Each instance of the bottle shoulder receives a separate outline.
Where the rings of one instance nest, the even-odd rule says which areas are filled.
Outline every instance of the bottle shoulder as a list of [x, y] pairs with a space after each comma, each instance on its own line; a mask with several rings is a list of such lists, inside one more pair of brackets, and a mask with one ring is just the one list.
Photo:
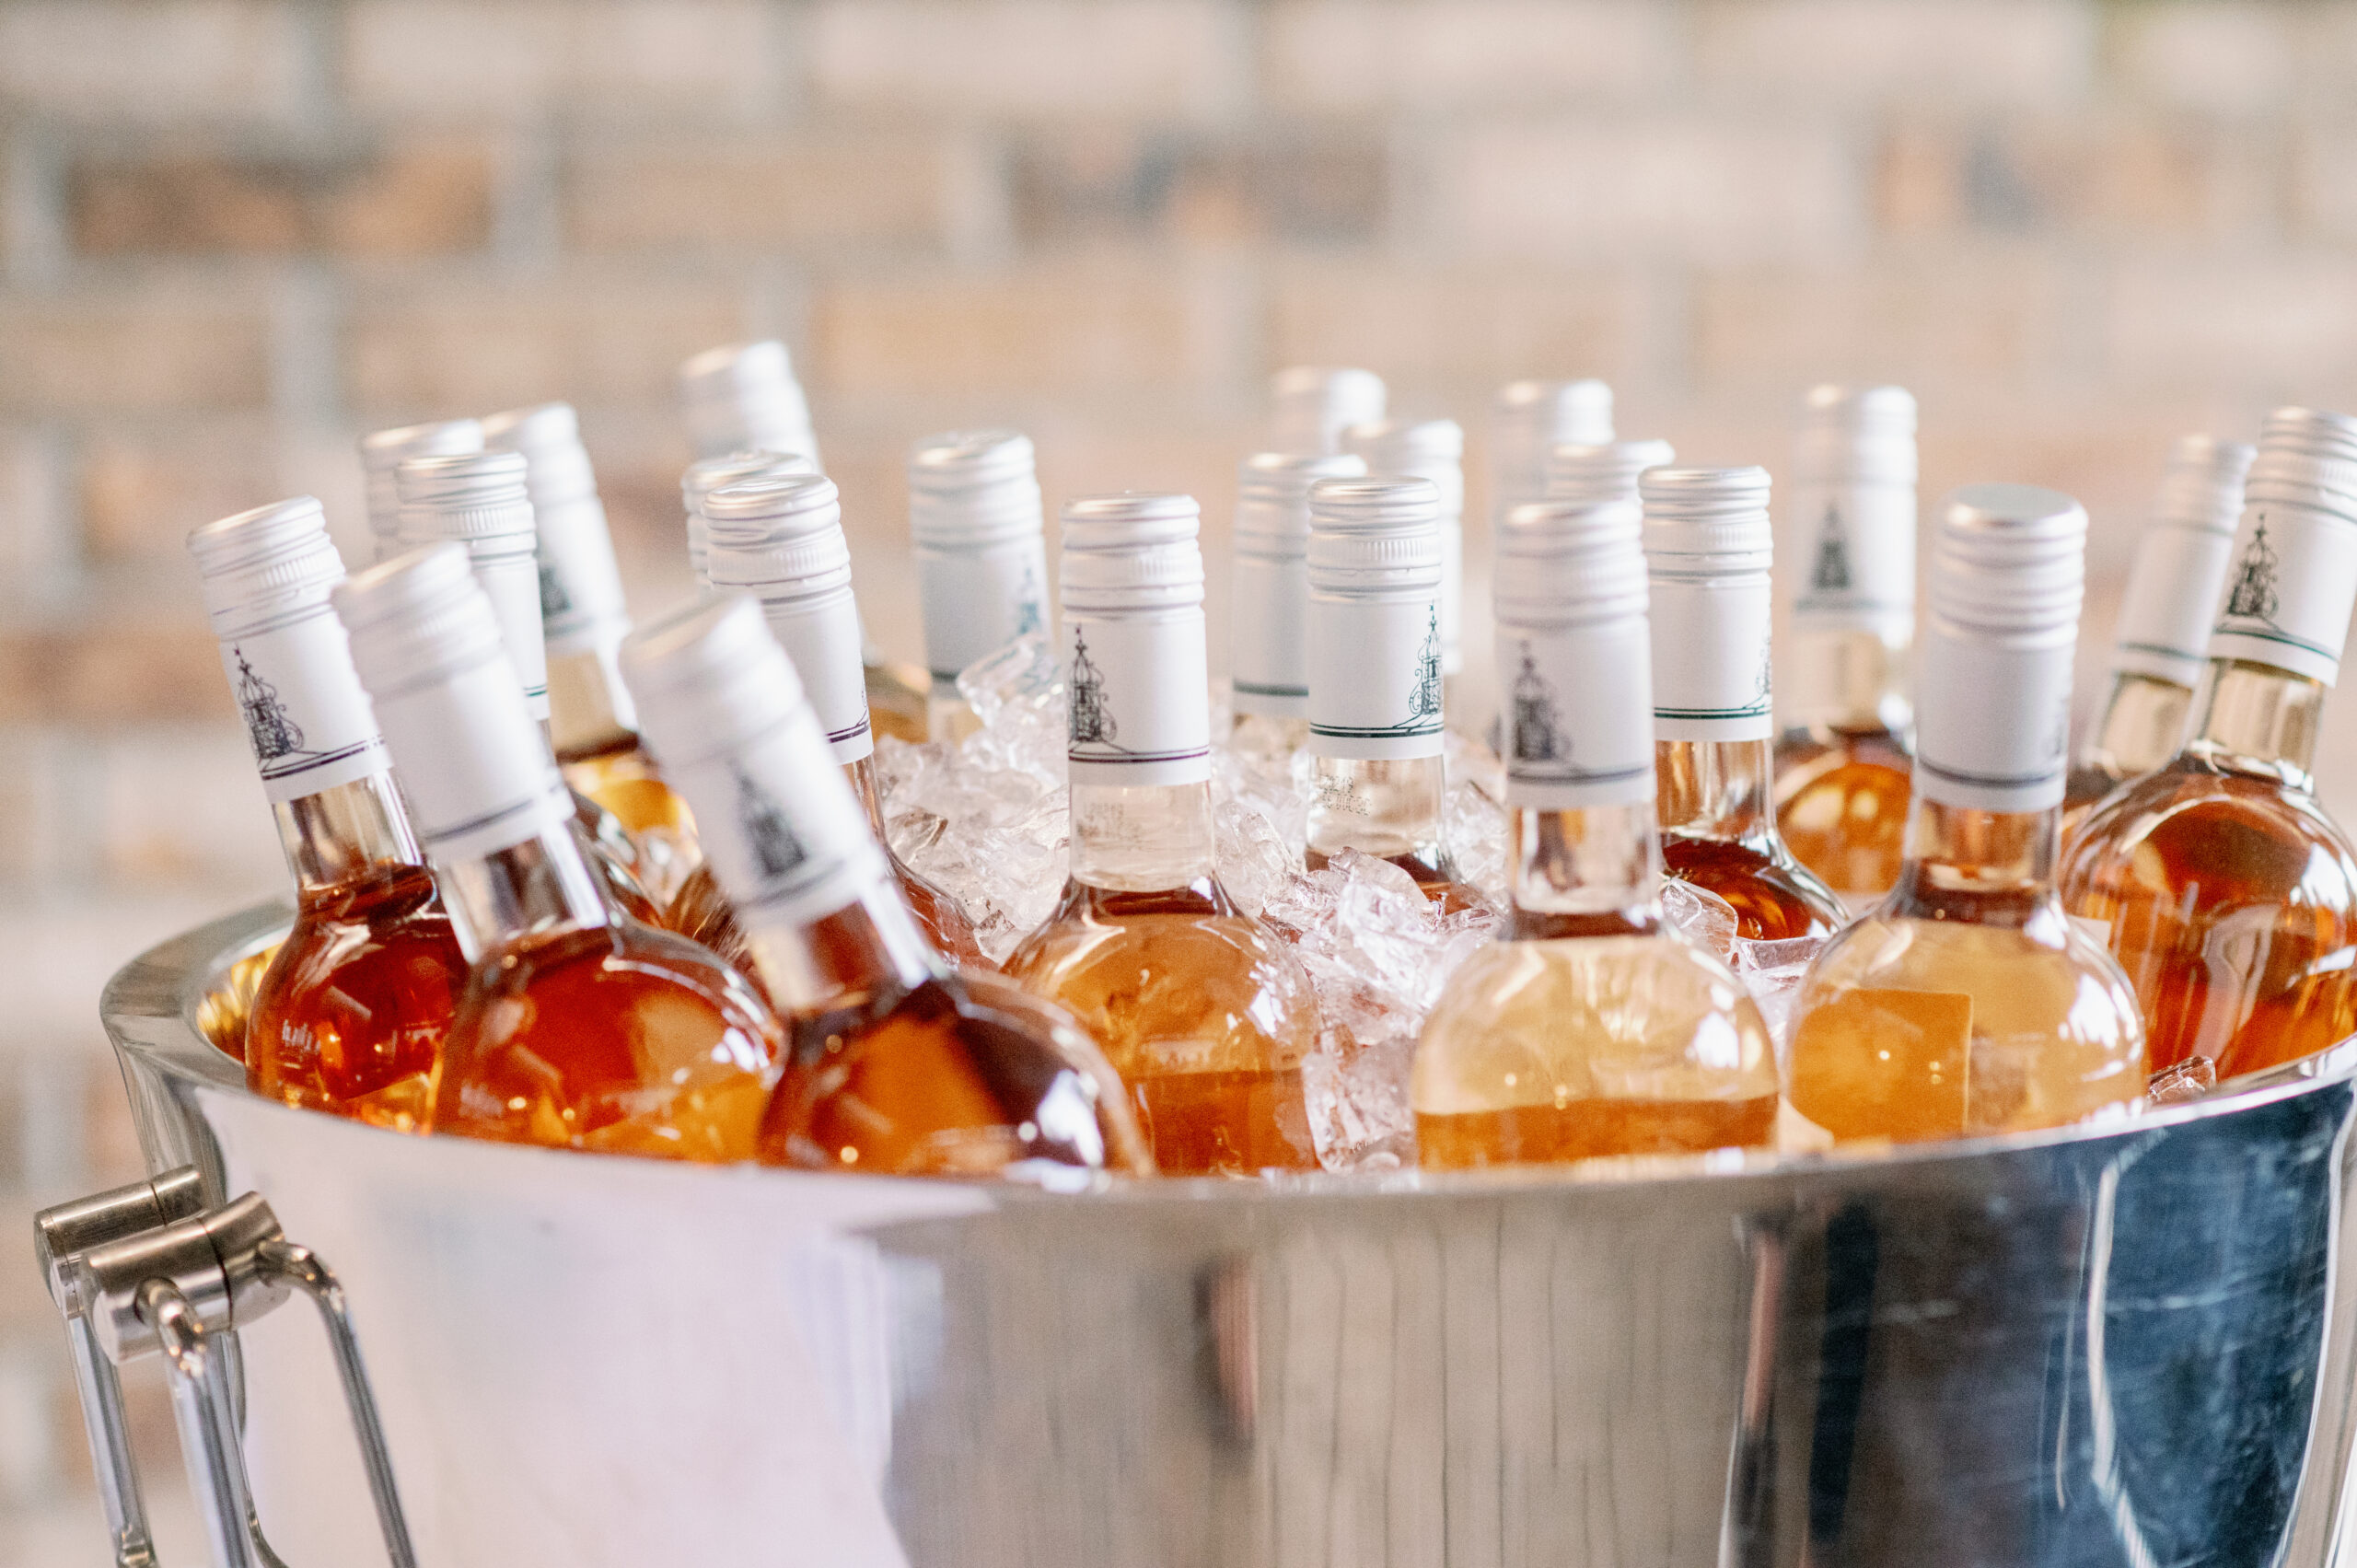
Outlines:
[[2199, 902], [2277, 902], [2294, 907], [2328, 907], [2357, 912], [2357, 847], [2312, 794], [2270, 776], [2220, 770], [2183, 757], [2169, 767], [2123, 784], [2090, 814], [2066, 846], [2057, 879], [2066, 906], [2074, 912], [2103, 916], [2119, 899], [2160, 893], [2178, 896], [2192, 889]]
[[1982, 1017], [2057, 1011], [2061, 1028], [2092, 1025], [2106, 1035], [2128, 1026], [2141, 1040], [2142, 1027], [2134, 992], [2108, 950], [2047, 894], [2021, 920], [1989, 923], [1896, 914], [1885, 907], [1869, 912], [1829, 941], [1809, 968], [1795, 1003], [1795, 1016], [1850, 990], [1904, 991], [1968, 997]]
[[1773, 837], [1765, 844], [1668, 832], [1662, 836], [1664, 867], [1669, 874], [1724, 899], [1736, 912], [1738, 935], [1744, 939], [1768, 941], [1832, 935], [1847, 917], [1839, 897]]
[[[474, 969], [470, 990], [482, 995], [478, 1006], [502, 998], [594, 991], [614, 1014], [607, 1025], [622, 1032], [637, 1027], [630, 1013], [665, 993], [682, 993], [699, 1000], [731, 1026], [773, 1044], [783, 1038], [775, 1016], [741, 974], [711, 950], [675, 933], [623, 919], [609, 924], [524, 934], [485, 955]], [[560, 1027], [594, 1028], [601, 1022], [586, 1004]]]

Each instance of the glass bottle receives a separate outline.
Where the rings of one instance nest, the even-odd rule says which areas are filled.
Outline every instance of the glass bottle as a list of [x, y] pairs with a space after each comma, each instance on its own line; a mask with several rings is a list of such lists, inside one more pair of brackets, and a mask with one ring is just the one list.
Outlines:
[[1784, 848], [1771, 805], [1771, 709], [1769, 479], [1764, 470], [1654, 468], [1641, 476], [1643, 546], [1648, 566], [1659, 819], [1667, 873], [1715, 894], [1735, 908], [1738, 938], [1767, 941], [1829, 935], [1845, 918], [1839, 899]]
[[[721, 487], [703, 498], [708, 527], [707, 570], [714, 587], [757, 594], [772, 633], [790, 656], [830, 743], [879, 842], [888, 842], [873, 760], [874, 744], [860, 660], [859, 625], [837, 487], [817, 474], [782, 474]], [[990, 968], [967, 917], [954, 898], [911, 870], [887, 850], [901, 892], [936, 946], [961, 968]], [[691, 877], [667, 922], [736, 961], [744, 957], [745, 935], [714, 873]]]
[[1604, 445], [1614, 442], [1613, 395], [1608, 384], [1595, 379], [1572, 380], [1518, 380], [1503, 387], [1493, 400], [1489, 432], [1489, 515], [1495, 529], [1513, 507], [1543, 498], [1547, 492], [1550, 455], [1561, 445]]
[[1756, 1005], [1724, 965], [1669, 929], [1660, 912], [1644, 563], [1633, 503], [1551, 500], [1515, 507], [1501, 525], [1495, 563], [1498, 666], [1509, 690], [1505, 765], [1515, 854], [1511, 918], [1504, 939], [1474, 954], [1451, 977], [1428, 1017], [1416, 1051], [1411, 1089], [1422, 1166], [1456, 1168], [1767, 1144], [1776, 1126], [1778, 1081], [1772, 1047]]
[[[494, 611], [529, 714], [548, 732], [551, 714], [546, 642], [542, 627], [538, 536], [527, 483], [527, 459], [518, 452], [487, 452], [406, 459], [395, 471], [401, 500], [401, 540], [406, 549], [448, 540], [462, 543]], [[577, 825], [593, 866], [616, 899], [636, 918], [654, 923], [660, 910], [638, 878], [638, 848], [613, 813], [578, 790], [572, 790]]]
[[1465, 663], [1462, 638], [1464, 580], [1464, 430], [1456, 421], [1386, 419], [1347, 427], [1342, 436], [1343, 449], [1363, 459], [1368, 473], [1413, 476], [1430, 481], [1438, 492], [1442, 553], [1440, 620], [1444, 675], [1452, 711], [1457, 709]]
[[910, 515], [929, 677], [928, 733], [931, 739], [955, 744], [979, 728], [979, 721], [957, 687], [958, 673], [1016, 638], [1046, 630], [1047, 580], [1043, 507], [1031, 440], [1014, 431], [946, 433], [918, 442], [909, 459]]
[[374, 560], [382, 561], [406, 549], [400, 535], [401, 503], [395, 473], [401, 462], [413, 457], [453, 456], [482, 452], [485, 439], [481, 423], [469, 417], [379, 430], [363, 436], [359, 444], [363, 466], [367, 519], [374, 546]]
[[1300, 455], [1325, 456], [1341, 452], [1341, 433], [1350, 426], [1384, 418], [1387, 392], [1383, 379], [1371, 371], [1353, 367], [1293, 366], [1276, 372], [1271, 378], [1269, 442], [1271, 450]]
[[712, 1162], [749, 1159], [784, 1039], [775, 1019], [744, 979], [702, 947], [633, 920], [611, 900], [575, 836], [572, 803], [547, 743], [524, 702], [496, 614], [459, 545], [417, 550], [350, 578], [335, 591], [334, 603], [447, 899], [458, 939], [472, 966], [433, 1077], [429, 1131], [517, 1143]]
[[707, 563], [708, 522], [702, 512], [702, 499], [714, 491], [742, 481], [774, 476], [818, 473], [817, 466], [805, 457], [763, 450], [747, 450], [695, 460], [683, 472], [681, 489], [689, 563], [695, 582], [709, 587]]
[[468, 970], [392, 779], [390, 763], [329, 594], [345, 574], [318, 501], [303, 496], [205, 524], [189, 537], [215, 632], [297, 889], [296, 918], [250, 996], [241, 1052], [252, 1088], [276, 1100], [407, 1130], [423, 1116], [427, 1080]]
[[1057, 909], [1008, 958], [1007, 977], [1068, 1008], [1097, 1033], [1132, 1098], [1159, 1167], [1167, 1174], [1248, 1174], [1266, 1168], [1316, 1168], [1300, 1069], [1318, 1040], [1315, 993], [1296, 959], [1269, 930], [1236, 906], [1217, 878], [1210, 790], [1210, 736], [1198, 505], [1188, 496], [1128, 494], [1075, 500], [1063, 508], [1061, 583], [1069, 706], [1070, 872]]
[[1910, 796], [1911, 712], [1903, 683], [1914, 630], [1917, 452], [1915, 400], [1901, 388], [1819, 386], [1806, 399], [1778, 549], [1789, 567], [1780, 579], [1789, 617], [1773, 785], [1780, 829], [1793, 854], [1855, 909], [1870, 905], [1890, 888], [1901, 868]]
[[1667, 466], [1675, 461], [1675, 451], [1667, 441], [1656, 439], [1560, 444], [1550, 450], [1545, 460], [1545, 495], [1550, 499], [1581, 502], [1592, 505], [1613, 502], [1639, 502], [1639, 478], [1646, 469]]
[[2061, 892], [2071, 913], [2101, 925], [2144, 1011], [2155, 1072], [2206, 1056], [2221, 1079], [2298, 1058], [2357, 1032], [2357, 851], [2314, 796], [2312, 768], [2320, 709], [2337, 673], [2357, 586], [2357, 419], [2288, 408], [2268, 418], [2247, 476], [2226, 595], [2214, 622], [2192, 737], [2167, 765], [2112, 793], [2085, 819], [2062, 858]]
[[2114, 630], [2111, 691], [2066, 786], [2062, 832], [2066, 848], [2093, 806], [2123, 782], [2155, 771], [2178, 753], [2193, 693], [2203, 671], [2207, 639], [2223, 595], [2246, 475], [2255, 453], [2251, 447], [2196, 434], [2174, 443], [2152, 523], [2141, 540]]
[[1120, 1083], [1087, 1034], [1069, 1015], [993, 975], [953, 972], [922, 934], [796, 676], [754, 600], [724, 593], [634, 635], [623, 655], [629, 678], [646, 709], [651, 740], [705, 824], [710, 865], [741, 917], [750, 957], [788, 1019], [792, 1053], [762, 1121], [761, 1156], [770, 1163], [885, 1174], [1052, 1178], [1078, 1167], [1146, 1174], [1153, 1168]]
[[494, 414], [482, 422], [488, 448], [522, 455], [538, 541], [539, 587], [549, 679], [551, 737], [561, 769], [572, 788], [614, 815], [635, 846], [634, 872], [658, 907], [669, 900], [700, 860], [691, 819], [681, 800], [665, 785], [641, 745], [635, 713], [615, 661], [631, 623], [604, 510], [573, 406], [557, 401]]
[[1309, 694], [1307, 865], [1315, 871], [1345, 848], [1391, 862], [1409, 871], [1432, 900], [1453, 911], [1480, 905], [1480, 894], [1460, 879], [1446, 841], [1444, 812], [1445, 703], [1438, 615], [1440, 557], [1437, 490], [1427, 480], [1401, 477], [1319, 479], [1309, 491], [1307, 659]]
[[1237, 501], [1234, 517], [1229, 630], [1233, 724], [1227, 745], [1256, 772], [1271, 780], [1287, 780], [1307, 738], [1308, 690], [1306, 663], [1308, 490], [1319, 478], [1364, 476], [1365, 464], [1354, 455], [1267, 452], [1247, 458], [1239, 467]]
[[1788, 1092], [1793, 1109], [1833, 1139], [1923, 1140], [2039, 1128], [2127, 1113], [2143, 1098], [2147, 1078], [2144, 1028], [2126, 978], [2096, 939], [2065, 915], [2052, 880], [2068, 745], [2073, 657], [2082, 591], [2085, 515], [2068, 495], [2025, 486], [1985, 483], [1957, 490], [1942, 503], [1933, 529], [1906, 862], [1891, 894], [1829, 944], [1806, 973], [1794, 1001]]

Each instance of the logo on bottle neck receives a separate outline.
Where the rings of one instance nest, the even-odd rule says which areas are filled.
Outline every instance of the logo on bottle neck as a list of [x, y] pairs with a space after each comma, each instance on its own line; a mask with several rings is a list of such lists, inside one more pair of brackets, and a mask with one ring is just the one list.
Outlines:
[[789, 876], [808, 861], [809, 854], [777, 801], [732, 760], [730, 768], [736, 790], [736, 819], [749, 851], [764, 879], [773, 881]]
[[1044, 621], [1038, 582], [1033, 567], [1027, 562], [1017, 596], [1016, 625], [1014, 635], [1018, 637], [1037, 633], [1042, 630]]
[[2226, 612], [2229, 616], [2254, 619], [2273, 625], [2279, 604], [2277, 587], [2278, 558], [2268, 542], [2264, 513], [2260, 514], [2251, 540], [2237, 567], [2235, 578], [2227, 601]]
[[552, 619], [570, 613], [574, 608], [572, 598], [554, 565], [544, 559], [538, 565], [538, 577], [540, 606], [544, 619]]
[[1513, 753], [1515, 761], [1527, 763], [1571, 761], [1572, 747], [1553, 686], [1538, 668], [1530, 642], [1525, 639], [1521, 645], [1521, 668], [1514, 685], [1511, 704]]
[[1440, 721], [1444, 713], [1444, 654], [1435, 605], [1429, 610], [1427, 635], [1419, 651], [1408, 720], [1399, 728], [1404, 731], [1415, 729], [1427, 721]]
[[1821, 528], [1811, 578], [1812, 591], [1819, 593], [1837, 593], [1849, 591], [1853, 585], [1848, 541], [1838, 506], [1829, 504]]
[[303, 730], [293, 719], [274, 685], [252, 668], [241, 648], [233, 646], [231, 651], [238, 666], [237, 697], [257, 760], [265, 763], [301, 752], [305, 738]]
[[1068, 703], [1068, 737], [1070, 746], [1112, 746], [1120, 732], [1118, 723], [1109, 709], [1102, 673], [1089, 658], [1085, 632], [1075, 629]]

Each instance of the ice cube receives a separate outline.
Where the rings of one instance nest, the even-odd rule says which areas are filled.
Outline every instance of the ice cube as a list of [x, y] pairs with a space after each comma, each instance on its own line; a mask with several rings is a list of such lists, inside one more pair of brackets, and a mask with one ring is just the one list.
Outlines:
[[2217, 1082], [2215, 1063], [2210, 1057], [2197, 1054], [2151, 1075], [2148, 1084], [2148, 1098], [2155, 1106], [2180, 1104], [2200, 1099], [2214, 1090]]
[[1738, 922], [1732, 906], [1713, 893], [1681, 880], [1665, 877], [1662, 884], [1661, 900], [1665, 917], [1670, 925], [1688, 939], [1732, 966]]
[[1809, 966], [1825, 945], [1824, 937], [1806, 936], [1775, 941], [1759, 941], [1738, 938], [1732, 939], [1732, 968], [1758, 1005], [1773, 1041], [1780, 1064], [1788, 1066], [1793, 1009], [1798, 988]]

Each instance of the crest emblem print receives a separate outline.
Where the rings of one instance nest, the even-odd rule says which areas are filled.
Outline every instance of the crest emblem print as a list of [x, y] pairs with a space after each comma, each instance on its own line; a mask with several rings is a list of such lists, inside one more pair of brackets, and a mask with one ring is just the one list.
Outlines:
[[1038, 585], [1032, 568], [1027, 564], [1017, 597], [1017, 611], [1015, 635], [1021, 636], [1037, 633], [1042, 629], [1043, 621]]
[[1107, 703], [1103, 675], [1088, 657], [1085, 632], [1075, 628], [1068, 700], [1068, 738], [1070, 746], [1110, 745], [1118, 736], [1119, 726]]
[[1564, 729], [1557, 699], [1550, 683], [1538, 671], [1528, 641], [1522, 644], [1521, 668], [1513, 688], [1511, 706], [1513, 756], [1516, 762], [1569, 761], [1570, 739]]
[[736, 817], [753, 857], [765, 880], [787, 877], [810, 858], [776, 800], [732, 761], [730, 767], [737, 792]]
[[2236, 569], [2236, 575], [2225, 607], [2227, 616], [2254, 619], [2272, 624], [2280, 602], [2277, 591], [2278, 557], [2268, 543], [2264, 515], [2260, 515], [2251, 541]]
[[305, 744], [304, 731], [292, 718], [273, 684], [253, 669], [239, 649], [232, 648], [238, 668], [236, 695], [257, 760], [266, 762], [299, 752]]
[[1838, 507], [1829, 505], [1822, 523], [1812, 569], [1811, 589], [1820, 593], [1844, 592], [1854, 587], [1846, 535]]
[[1427, 635], [1418, 653], [1415, 677], [1411, 694], [1409, 722], [1440, 718], [1443, 712], [1443, 659], [1435, 605], [1429, 610]]
[[537, 568], [540, 606], [544, 618], [559, 616], [568, 613], [573, 610], [572, 602], [560, 576], [550, 563], [542, 560]]

